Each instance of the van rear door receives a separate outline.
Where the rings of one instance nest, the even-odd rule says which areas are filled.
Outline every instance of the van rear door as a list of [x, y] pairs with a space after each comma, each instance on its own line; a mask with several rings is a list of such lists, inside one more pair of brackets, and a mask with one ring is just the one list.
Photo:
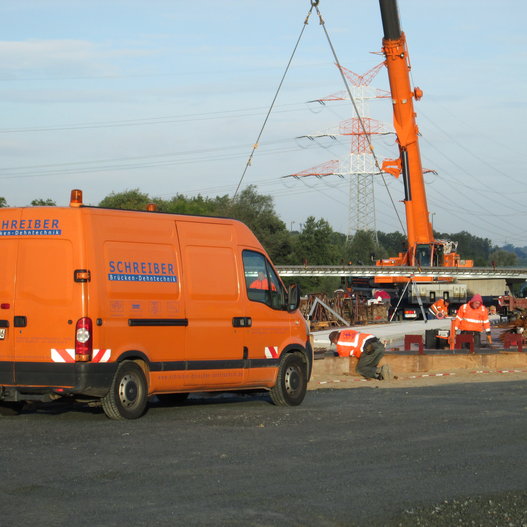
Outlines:
[[16, 274], [16, 268], [18, 245], [18, 239], [14, 234], [13, 223], [17, 226], [21, 211], [14, 209], [0, 209], [0, 335], [0, 384], [14, 384], [14, 349], [13, 320]]
[[76, 238], [72, 226], [67, 227], [63, 219], [56, 218], [58, 208], [40, 208], [22, 209], [20, 224], [23, 228], [18, 231], [18, 248], [14, 302], [12, 312], [15, 370], [15, 382], [19, 385], [69, 385], [73, 380], [65, 369], [62, 377], [60, 364], [74, 362], [75, 323], [82, 314], [81, 294], [74, 294], [79, 286], [74, 280], [75, 259], [79, 259], [78, 252], [74, 250], [72, 238]]

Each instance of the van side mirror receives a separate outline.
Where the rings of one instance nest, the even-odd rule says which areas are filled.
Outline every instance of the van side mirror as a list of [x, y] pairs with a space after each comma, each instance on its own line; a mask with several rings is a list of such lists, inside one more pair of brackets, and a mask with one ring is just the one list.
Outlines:
[[287, 308], [288, 312], [293, 312], [297, 310], [299, 306], [300, 302], [300, 290], [298, 284], [291, 284], [288, 289], [288, 301]]

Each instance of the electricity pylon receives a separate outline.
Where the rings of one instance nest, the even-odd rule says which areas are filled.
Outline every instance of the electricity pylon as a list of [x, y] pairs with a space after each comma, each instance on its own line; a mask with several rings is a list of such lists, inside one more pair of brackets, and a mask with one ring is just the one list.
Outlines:
[[[341, 177], [349, 177], [348, 226], [348, 238], [352, 237], [354, 232], [361, 230], [370, 232], [377, 242], [373, 176], [381, 173], [371, 150], [371, 138], [375, 135], [392, 133], [392, 129], [380, 122], [367, 116], [369, 112], [368, 102], [372, 99], [379, 98], [386, 98], [390, 96], [388, 92], [370, 87], [370, 83], [383, 66], [383, 62], [370, 69], [364, 75], [359, 75], [341, 66], [341, 70], [350, 84], [350, 89], [358, 115], [350, 119], [341, 122], [337, 128], [314, 134], [302, 136], [312, 140], [323, 137], [351, 136], [350, 155], [346, 160], [332, 160], [303, 171], [285, 176], [299, 178], [312, 176], [323, 177], [334, 175]], [[336, 101], [349, 100], [348, 92], [339, 92], [311, 102], [318, 102], [323, 105], [328, 101]]]

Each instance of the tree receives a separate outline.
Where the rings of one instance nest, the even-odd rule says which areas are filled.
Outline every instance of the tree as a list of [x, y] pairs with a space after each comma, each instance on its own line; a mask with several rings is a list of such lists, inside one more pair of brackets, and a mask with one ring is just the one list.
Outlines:
[[8, 205], [6, 199], [4, 197], [0, 197], [0, 208], [5, 207], [9, 206]]
[[31, 206], [56, 206], [56, 202], [53, 200], [49, 198], [45, 199], [35, 199], [31, 201]]
[[123, 192], [117, 193], [112, 192], [109, 196], [105, 197], [98, 205], [102, 207], [117, 209], [138, 210], [146, 210], [147, 205], [153, 202], [148, 195], [139, 191], [139, 189], [134, 189], [130, 190], [127, 190]]
[[[513, 253], [518, 257], [517, 265], [522, 267], [527, 265], [527, 247], [516, 247], [511, 244], [506, 244], [499, 249]], [[498, 247], [494, 248], [498, 250]]]
[[329, 223], [325, 219], [316, 220], [314, 216], [309, 216], [304, 224], [303, 229], [296, 240], [294, 251], [295, 260], [299, 263], [307, 263], [310, 265], [335, 265], [340, 263], [344, 255], [343, 247], [337, 247], [335, 234]]
[[[294, 240], [293, 257], [294, 263], [312, 265], [337, 265], [343, 262], [344, 256], [344, 250], [345, 238], [342, 234], [335, 233], [327, 221], [323, 219], [317, 220], [311, 215], [307, 219], [300, 234]], [[340, 283], [340, 279], [328, 278], [309, 277], [298, 280], [303, 291], [308, 292], [323, 292], [330, 293], [338, 287]]]
[[491, 239], [474, 236], [464, 230], [458, 233], [450, 234], [435, 233], [436, 239], [445, 239], [459, 242], [457, 251], [461, 256], [462, 259], [473, 259], [475, 266], [484, 266], [488, 265], [490, 253], [492, 249]]
[[401, 252], [405, 252], [407, 249], [407, 237], [403, 233], [399, 232], [385, 233], [378, 231], [377, 235], [380, 247], [379, 254], [379, 258], [383, 258], [397, 256]]
[[513, 267], [518, 265], [518, 259], [517, 255], [512, 252], [500, 249], [496, 249], [489, 254], [489, 260], [488, 264], [497, 266], [498, 267]]
[[259, 194], [254, 185], [246, 187], [233, 201], [226, 196], [216, 198], [215, 205], [217, 215], [238, 219], [248, 225], [267, 251], [274, 263], [286, 263], [287, 259], [291, 252], [291, 238], [285, 224], [275, 212], [273, 200], [271, 196]]
[[359, 230], [353, 237], [349, 243], [347, 249], [347, 260], [352, 262], [353, 264], [364, 265], [372, 265], [379, 254], [379, 248], [373, 236], [373, 233], [369, 231]]
[[216, 205], [216, 200], [209, 198], [205, 198], [200, 195], [192, 198], [188, 198], [181, 194], [178, 194], [167, 201], [162, 202], [162, 210], [165, 212], [196, 215], [216, 215], [217, 208]]

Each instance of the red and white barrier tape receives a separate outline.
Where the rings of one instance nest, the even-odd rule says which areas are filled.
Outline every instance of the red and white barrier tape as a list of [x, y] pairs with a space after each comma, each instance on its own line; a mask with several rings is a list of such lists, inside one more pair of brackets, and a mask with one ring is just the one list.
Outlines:
[[[404, 376], [397, 376], [398, 380], [411, 379], [456, 376], [456, 372], [444, 372], [440, 373], [436, 373]], [[512, 369], [510, 370], [477, 370], [465, 372], [471, 374], [494, 374], [517, 373], [527, 373], [527, 370], [523, 369]], [[350, 378], [348, 379], [336, 379], [324, 381], [319, 381], [315, 384], [323, 385], [336, 383], [357, 382], [368, 382], [373, 379], [359, 378]]]

